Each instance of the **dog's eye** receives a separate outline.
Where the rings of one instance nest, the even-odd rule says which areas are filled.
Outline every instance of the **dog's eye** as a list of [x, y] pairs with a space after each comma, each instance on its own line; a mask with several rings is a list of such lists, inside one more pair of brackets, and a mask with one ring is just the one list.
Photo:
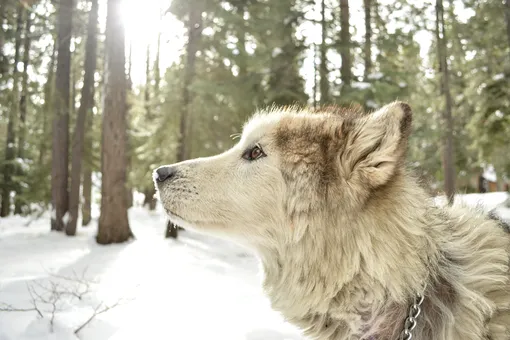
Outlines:
[[246, 150], [242, 156], [242, 158], [247, 160], [252, 161], [260, 158], [266, 156], [264, 152], [260, 146], [259, 145], [255, 145], [254, 147], [247, 150]]

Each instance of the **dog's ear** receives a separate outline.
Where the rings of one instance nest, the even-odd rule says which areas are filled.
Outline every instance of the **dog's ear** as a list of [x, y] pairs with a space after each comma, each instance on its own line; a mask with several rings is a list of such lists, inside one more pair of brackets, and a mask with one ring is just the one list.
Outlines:
[[404, 160], [408, 137], [411, 131], [412, 113], [410, 106], [402, 102], [393, 102], [372, 113], [362, 117], [354, 117], [343, 122], [344, 148], [343, 156], [340, 160], [347, 175], [347, 179], [358, 179], [374, 188], [384, 184], [398, 171]]

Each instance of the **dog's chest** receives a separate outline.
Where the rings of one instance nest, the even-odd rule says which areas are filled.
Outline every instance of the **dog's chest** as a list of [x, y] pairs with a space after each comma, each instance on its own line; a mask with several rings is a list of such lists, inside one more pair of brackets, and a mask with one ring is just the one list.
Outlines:
[[309, 283], [299, 282], [275, 285], [271, 285], [266, 282], [265, 289], [271, 301], [273, 309], [280, 311], [288, 321], [305, 330], [305, 334], [313, 338], [333, 340], [348, 340], [362, 339], [362, 334], [366, 331], [367, 325], [374, 321], [374, 316], [378, 307], [374, 302], [373, 295], [360, 285], [346, 285], [339, 289], [332, 289], [333, 286], [318, 282]]

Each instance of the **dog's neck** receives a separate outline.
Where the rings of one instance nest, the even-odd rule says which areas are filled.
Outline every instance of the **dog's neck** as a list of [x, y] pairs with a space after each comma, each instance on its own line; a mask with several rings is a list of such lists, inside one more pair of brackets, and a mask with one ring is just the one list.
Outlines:
[[[377, 334], [376, 338], [385, 339], [385, 335], [380, 333], [394, 334], [405, 319], [409, 301], [421, 289], [428, 272], [427, 267], [434, 256], [434, 249], [427, 237], [425, 217], [426, 212], [422, 210], [425, 195], [421, 190], [416, 189], [408, 192], [399, 191], [397, 195], [384, 195], [385, 201], [369, 201], [358, 216], [347, 216], [339, 212], [323, 230], [314, 230], [314, 217], [310, 218], [310, 226], [299, 242], [282, 244], [277, 247], [264, 249], [260, 252], [265, 272], [264, 287], [270, 298], [274, 307], [295, 323], [306, 326], [322, 324], [316, 318], [324, 318], [324, 323], [331, 319], [343, 324], [335, 332], [345, 332], [345, 336], [371, 336]], [[416, 208], [411, 214], [403, 209]], [[335, 335], [339, 340], [344, 337]]]

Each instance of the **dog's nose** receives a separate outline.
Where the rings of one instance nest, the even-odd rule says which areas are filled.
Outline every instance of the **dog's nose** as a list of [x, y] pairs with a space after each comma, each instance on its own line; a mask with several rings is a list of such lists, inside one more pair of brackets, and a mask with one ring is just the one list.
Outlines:
[[170, 179], [174, 177], [177, 172], [175, 168], [170, 166], [164, 166], [166, 167], [161, 167], [156, 170], [156, 180], [159, 182], [163, 182]]

